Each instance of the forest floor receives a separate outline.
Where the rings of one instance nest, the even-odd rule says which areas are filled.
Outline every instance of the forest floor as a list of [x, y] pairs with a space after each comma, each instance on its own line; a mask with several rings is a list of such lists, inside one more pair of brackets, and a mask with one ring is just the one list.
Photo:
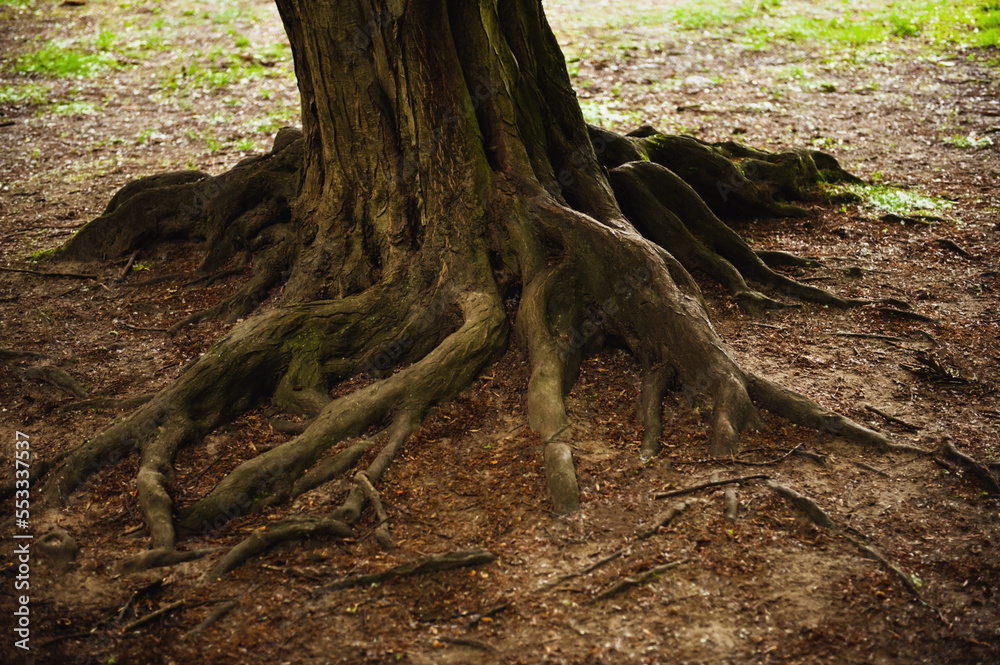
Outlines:
[[[539, 442], [524, 418], [525, 361], [515, 347], [468, 390], [434, 410], [381, 483], [396, 548], [385, 553], [373, 539], [374, 517], [364, 518], [351, 541], [319, 540], [269, 552], [205, 587], [197, 580], [214, 558], [136, 574], [118, 574], [116, 563], [147, 544], [135, 491], [136, 457], [101, 471], [58, 513], [34, 512], [27, 531], [2, 509], [0, 659], [5, 663], [335, 663], [1000, 663], [1000, 498], [969, 472], [940, 455], [880, 454], [769, 417], [767, 431], [747, 436], [735, 460], [708, 460], [706, 410], [678, 395], [667, 398], [663, 453], [646, 465], [639, 463], [638, 368], [626, 354], [610, 351], [587, 360], [567, 404], [575, 424], [582, 509], [564, 519], [550, 513]], [[819, 258], [820, 268], [793, 273], [844, 295], [904, 299], [925, 319], [902, 319], [869, 307], [839, 312], [809, 305], [751, 320], [710, 283], [704, 283], [716, 326], [740, 363], [901, 441], [937, 449], [944, 437], [984, 465], [1000, 461], [1000, 84], [994, 2], [665, 2], [546, 2], [588, 120], [626, 131], [642, 124], [712, 140], [736, 139], [767, 150], [812, 145], [836, 155], [848, 169], [874, 184], [857, 204], [815, 207], [812, 218], [742, 221], [736, 228], [757, 246]], [[89, 397], [131, 397], [163, 388], [233, 324], [219, 320], [166, 336], [169, 325], [231, 292], [240, 280], [187, 288], [181, 279], [135, 288], [142, 278], [192, 268], [194, 249], [175, 246], [137, 257], [134, 264], [78, 266], [93, 278], [39, 275], [54, 269], [39, 258], [100, 211], [116, 190], [134, 177], [189, 167], [219, 173], [268, 146], [278, 128], [298, 123], [297, 98], [288, 50], [275, 10], [266, 0], [144, 2], [0, 0], [0, 348], [34, 355], [0, 356], [0, 481], [13, 479], [17, 433], [27, 435], [34, 464], [81, 443], [121, 413], [113, 409], [73, 409], [79, 398], [39, 380], [39, 366], [56, 366], [81, 381]], [[289, 437], [271, 430], [263, 407], [181, 453], [172, 492], [181, 507], [204, 493], [241, 461]], [[722, 486], [659, 500], [656, 492], [760, 473], [811, 497], [845, 529], [820, 529], [758, 479], [738, 486], [736, 522], [724, 519]], [[322, 588], [350, 574], [379, 572], [426, 555], [472, 548], [492, 551], [496, 562], [337, 591]], [[37, 540], [56, 524], [70, 531], [81, 551], [67, 570], [36, 556], [30, 561], [30, 591], [14, 591], [20, 573], [11, 536], [31, 532]], [[345, 486], [335, 484], [181, 546], [231, 546], [271, 520], [339, 501]], [[30, 652], [14, 648], [13, 600], [30, 592]], [[597, 597], [615, 583], [660, 564], [679, 565], [611, 597]], [[681, 499], [688, 510], [648, 538], [637, 537]], [[228, 600], [235, 608], [197, 637], [185, 634]], [[138, 628], [128, 624], [179, 601], [183, 603]], [[857, 545], [873, 547], [900, 575]]]

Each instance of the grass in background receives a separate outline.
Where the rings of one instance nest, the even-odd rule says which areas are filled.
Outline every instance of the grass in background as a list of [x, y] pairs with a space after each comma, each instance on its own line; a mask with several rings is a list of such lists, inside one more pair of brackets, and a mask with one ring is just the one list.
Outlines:
[[[606, 4], [593, 0], [548, 0], [546, 7], [575, 15], [573, 34], [560, 35], [560, 42], [567, 45], [567, 55], [576, 55], [584, 49], [611, 49], [635, 39], [628, 29], [663, 28], [666, 37], [679, 38], [726, 36], [748, 48], [765, 49], [780, 43], [843, 44], [856, 47], [882, 44], [888, 40], [917, 39], [930, 45], [967, 47], [996, 46], [1000, 43], [1000, 0], [893, 0], [829, 0], [825, 2], [787, 2], [783, 0], [682, 0], [678, 3], [646, 2], [619, 3], [612, 14]], [[610, 32], [612, 39], [596, 44], [588, 38], [597, 29]]]
[[106, 50], [94, 50], [85, 49], [64, 40], [51, 40], [36, 50], [14, 58], [12, 70], [21, 73], [35, 74], [57, 78], [67, 78], [71, 77], [88, 78], [101, 74], [110, 69], [120, 66], [115, 57]]

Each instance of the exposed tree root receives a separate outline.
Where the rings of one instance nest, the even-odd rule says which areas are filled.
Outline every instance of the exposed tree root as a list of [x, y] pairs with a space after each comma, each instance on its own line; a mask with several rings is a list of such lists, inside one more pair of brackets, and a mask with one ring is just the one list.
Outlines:
[[27, 379], [46, 383], [61, 390], [78, 399], [85, 399], [87, 396], [87, 391], [80, 383], [65, 371], [49, 364], [27, 368], [23, 373], [24, 378]]
[[803, 396], [766, 379], [753, 375], [748, 375], [748, 388], [753, 398], [765, 408], [797, 424], [823, 432], [829, 433], [883, 451], [903, 451], [927, 453], [927, 449], [907, 444], [899, 444], [878, 433], [868, 429], [845, 417], [832, 412]]
[[160, 567], [168, 567], [184, 562], [193, 561], [218, 552], [219, 548], [205, 548], [186, 551], [176, 550], [171, 546], [147, 550], [137, 555], [121, 560], [116, 566], [117, 572], [121, 574], [130, 574]]
[[375, 529], [375, 537], [380, 546], [387, 550], [394, 548], [388, 526], [388, 515], [383, 505], [378, 493], [364, 472], [358, 472], [355, 476], [355, 481], [374, 510], [378, 523]]
[[813, 500], [784, 485], [769, 480], [766, 485], [774, 492], [787, 499], [816, 525], [842, 536], [865, 554], [879, 563], [899, 579], [902, 584], [915, 596], [916, 600], [939, 616], [943, 621], [947, 622], [940, 610], [934, 607], [921, 598], [925, 583], [915, 575], [908, 574], [895, 562], [887, 558], [866, 542], [867, 538], [853, 530], [838, 523]]
[[807, 515], [812, 522], [818, 526], [829, 529], [834, 527], [834, 522], [830, 516], [824, 511], [812, 500], [798, 493], [786, 486], [773, 481], [768, 480], [766, 484], [771, 490], [790, 501], [794, 506]]
[[496, 559], [495, 555], [485, 550], [476, 549], [451, 552], [421, 558], [411, 562], [397, 566], [380, 573], [351, 576], [320, 588], [320, 592], [331, 592], [341, 589], [378, 584], [400, 577], [427, 573], [492, 563]]
[[738, 515], [738, 507], [739, 507], [736, 489], [730, 486], [725, 489], [724, 494], [724, 517], [728, 523], [733, 524], [736, 522]]
[[0, 348], [0, 361], [4, 361], [17, 360], [23, 358], [36, 358], [45, 357], [44, 354], [13, 349]]
[[205, 574], [204, 581], [214, 582], [230, 571], [278, 544], [309, 538], [324, 537], [349, 538], [353, 536], [353, 530], [341, 520], [311, 516], [289, 518], [269, 525], [265, 528], [254, 533], [228, 552]]
[[958, 463], [972, 472], [983, 485], [991, 492], [995, 494], [1000, 494], [1000, 484], [992, 472], [982, 464], [957, 449], [950, 437], [944, 437], [941, 446], [941, 452], [945, 457]]
[[640, 449], [640, 459], [645, 462], [658, 454], [661, 448], [660, 440], [663, 431], [662, 420], [663, 411], [662, 402], [670, 383], [674, 377], [672, 371], [669, 367], [663, 366], [648, 371], [644, 374], [641, 386], [639, 411], [643, 430], [643, 437]]
[[923, 429], [919, 426], [908, 422], [891, 415], [869, 404], [865, 404], [865, 409], [880, 416], [887, 421], [900, 426], [910, 431], [918, 431]]
[[294, 483], [291, 494], [292, 498], [327, 483], [331, 480], [344, 474], [348, 469], [352, 468], [372, 444], [372, 440], [368, 439], [344, 449], [336, 455], [316, 465]]
[[[644, 129], [626, 137], [586, 127], [538, 3], [515, 1], [509, 11], [480, 14], [474, 3], [447, 3], [448, 11], [399, 23], [401, 32], [379, 49], [405, 42], [420, 56], [407, 73], [394, 69], [407, 58], [385, 58], [378, 70], [346, 53], [329, 53], [330, 35], [300, 21], [298, 0], [278, 0], [296, 57], [306, 132], [284, 128], [269, 154], [243, 161], [227, 174], [173, 173], [140, 179], [119, 191], [101, 214], [63, 246], [58, 260], [125, 260], [162, 241], [200, 243], [204, 253], [188, 284], [201, 284], [246, 270], [247, 280], [223, 301], [173, 324], [170, 333], [214, 316], [247, 317], [280, 285], [280, 304], [241, 323], [160, 393], [71, 453], [41, 489], [50, 504], [60, 503], [95, 471], [139, 451], [138, 494], [154, 554], [169, 559], [179, 536], [208, 532], [235, 518], [310, 491], [353, 468], [381, 428], [386, 440], [381, 450], [333, 514], [272, 525], [231, 550], [211, 572], [215, 577], [271, 546], [317, 533], [342, 534], [360, 521], [366, 503], [375, 503], [380, 543], [391, 544], [375, 488], [432, 405], [457, 394], [506, 349], [510, 335], [504, 299], [517, 303], [514, 339], [527, 355], [530, 373], [526, 398], [529, 426], [542, 437], [547, 481], [556, 513], [570, 513], [581, 501], [572, 455], [574, 431], [564, 404], [586, 355], [608, 345], [627, 349], [644, 369], [639, 412], [644, 430], [640, 455], [645, 460], [657, 454], [662, 434], [662, 398], [671, 388], [712, 406], [710, 449], [715, 456], [735, 456], [742, 432], [762, 427], [758, 405], [795, 422], [885, 450], [919, 450], [903, 446], [738, 367], [711, 324], [707, 306], [691, 270], [716, 278], [751, 314], [787, 305], [786, 297], [844, 308], [864, 304], [793, 280], [772, 268], [816, 264], [782, 252], [755, 252], [718, 215], [807, 215], [791, 201], [818, 201], [818, 183], [850, 179], [831, 156], [808, 150], [772, 154], [731, 143], [712, 144]], [[272, 415], [285, 412], [309, 419], [295, 438], [243, 462], [206, 495], [177, 512], [171, 495], [176, 453], [265, 401]], [[333, 400], [331, 388], [364, 373], [375, 381]], [[419, 79], [448, 91], [415, 99], [401, 93]], [[344, 66], [317, 70], [309, 66], [311, 49]], [[488, 29], [450, 33], [447, 22], [467, 19]], [[331, 447], [362, 436], [370, 437], [319, 464]], [[316, 106], [334, 88], [345, 96], [331, 107]], [[526, 46], [525, 31], [536, 33], [538, 52]], [[341, 113], [344, 102], [358, 113]]]

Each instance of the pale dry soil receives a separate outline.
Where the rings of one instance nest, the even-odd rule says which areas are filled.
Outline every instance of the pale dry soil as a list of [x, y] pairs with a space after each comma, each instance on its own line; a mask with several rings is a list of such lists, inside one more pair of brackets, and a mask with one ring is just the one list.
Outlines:
[[[1000, 661], [1000, 504], [972, 476], [916, 454], [881, 455], [768, 417], [766, 432], [748, 435], [737, 461], [707, 460], [707, 412], [680, 393], [666, 399], [665, 452], [646, 466], [638, 462], [638, 368], [628, 356], [613, 350], [587, 360], [569, 401], [583, 501], [580, 511], [562, 519], [550, 513], [539, 444], [524, 418], [525, 360], [515, 347], [469, 389], [436, 409], [381, 484], [397, 548], [384, 553], [371, 537], [375, 519], [367, 517], [351, 542], [316, 541], [272, 551], [207, 587], [197, 581], [212, 559], [131, 575], [116, 575], [115, 562], [146, 547], [135, 493], [136, 458], [102, 471], [61, 510], [31, 524], [38, 537], [57, 524], [71, 532], [81, 551], [64, 573], [37, 557], [31, 568], [32, 651], [14, 653], [10, 631], [13, 572], [10, 507], [3, 507], [2, 662], [71, 663], [991, 663]], [[575, 79], [592, 81], [581, 96], [630, 108], [663, 130], [687, 130], [714, 141], [734, 137], [765, 149], [822, 143], [853, 172], [947, 199], [942, 222], [926, 225], [879, 220], [879, 211], [859, 205], [817, 207], [809, 219], [744, 221], [738, 227], [757, 247], [788, 250], [819, 258], [823, 267], [795, 273], [841, 294], [906, 299], [934, 322], [888, 318], [869, 308], [845, 312], [807, 306], [752, 320], [706, 284], [717, 327], [741, 363], [904, 442], [935, 448], [946, 434], [964, 452], [987, 463], [999, 456], [998, 148], [952, 148], [943, 138], [995, 129], [1000, 111], [998, 74], [985, 52], [927, 53], [902, 43], [887, 57], [826, 70], [834, 92], [809, 91], [780, 78], [777, 67], [796, 62], [820, 68], [833, 51], [777, 44], [763, 51], [746, 51], [719, 37], [693, 37], [668, 26], [632, 26], [637, 38], [656, 36], [657, 50], [600, 50], [582, 58]], [[156, 73], [173, 62], [166, 53], [95, 78], [55, 82], [57, 93], [95, 102], [95, 112], [57, 116], [29, 103], [0, 105], [0, 176], [0, 266], [28, 270], [27, 253], [54, 246], [99, 211], [117, 188], [136, 176], [192, 165], [218, 174], [244, 156], [234, 142], [247, 135], [265, 150], [267, 137], [231, 119], [264, 116], [278, 104], [294, 104], [294, 86], [286, 72], [180, 98], [166, 94]], [[237, 288], [239, 278], [202, 289], [177, 280], [133, 289], [138, 279], [193, 267], [195, 247], [165, 247], [140, 258], [149, 268], [118, 281], [123, 265], [75, 266], [96, 280], [0, 272], [1, 347], [43, 354], [0, 364], [0, 444], [4, 481], [12, 477], [15, 430], [28, 434], [37, 461], [79, 444], [119, 414], [112, 410], [70, 410], [74, 397], [29, 378], [31, 366], [57, 365], [85, 384], [91, 396], [131, 396], [161, 389], [232, 324], [212, 321], [169, 338], [160, 330]], [[654, 492], [761, 472], [806, 495], [924, 586], [919, 602], [892, 573], [839, 534], [819, 528], [756, 480], [740, 487], [737, 522], [723, 519], [722, 487], [687, 495], [688, 511], [647, 540], [635, 537], [680, 498], [654, 499]], [[271, 430], [262, 408], [180, 455], [173, 493], [181, 507], [201, 495], [244, 459], [288, 438]], [[0, 54], [24, 53], [33, 37], [68, 34], [97, 25], [106, 6], [60, 7], [49, 4], [39, 13], [13, 13], [0, 24]], [[474, 547], [495, 552], [494, 564], [402, 579], [372, 587], [326, 592], [320, 587], [349, 574], [380, 571], [424, 555]], [[243, 518], [184, 547], [232, 545], [271, 520], [340, 503], [345, 486], [333, 484], [265, 514]], [[932, 355], [965, 381], [934, 382], [904, 369], [919, 350]], [[650, 582], [595, 603], [597, 594], [619, 580], [667, 562], [684, 562]], [[280, 27], [266, 2], [247, 2], [261, 20], [244, 26], [256, 44], [281, 40]], [[604, 33], [574, 28], [575, 14], [563, 2], [550, 12], [560, 37], [601, 43]], [[189, 43], [230, 43], [218, 25], [206, 20], [177, 28]], [[236, 608], [196, 639], [183, 636], [225, 600]], [[127, 634], [122, 626], [179, 599], [185, 606]], [[620, 550], [621, 556], [592, 572], [547, 590], [544, 585]], [[910, 432], [864, 409], [867, 403], [920, 428]], [[229, 142], [212, 152], [201, 138], [210, 127]], [[765, 467], [795, 447], [825, 456], [822, 460], [794, 455]], [[4, 69], [0, 85], [26, 80]], [[939, 243], [957, 242], [967, 257]], [[784, 85], [780, 98], [764, 90]]]

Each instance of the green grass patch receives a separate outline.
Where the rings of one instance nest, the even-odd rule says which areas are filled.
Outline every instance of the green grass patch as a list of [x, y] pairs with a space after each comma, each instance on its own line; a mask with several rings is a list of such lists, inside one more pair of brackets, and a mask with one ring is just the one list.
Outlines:
[[953, 137], [944, 138], [944, 144], [959, 148], [980, 150], [991, 146], [995, 143], [989, 135], [978, 135], [974, 133], [970, 133], [967, 135], [957, 135]]
[[[993, 0], [829, 0], [823, 2], [805, 2], [801, 0], [680, 0], [674, 3], [636, 3], [609, 11], [601, 4], [551, 0], [545, 6], [573, 16], [572, 28], [559, 38], [568, 43], [567, 54], [592, 57], [600, 51], [609, 55], [623, 44], [633, 43], [644, 28], [656, 29], [666, 36], [731, 39], [747, 48], [764, 49], [778, 43], [863, 47], [875, 47], [889, 41], [912, 40], [922, 45], [995, 46], [1000, 42], [1000, 2]], [[608, 38], [595, 43], [591, 36], [595, 29], [608, 33]]]
[[25, 257], [32, 266], [35, 266], [57, 255], [60, 251], [62, 247], [59, 246], [47, 249], [40, 249], [32, 252], [27, 256]]
[[92, 115], [97, 113], [99, 106], [93, 102], [88, 102], [75, 101], [69, 102], [52, 104], [48, 109], [49, 112], [56, 115]]
[[580, 100], [580, 107], [586, 122], [607, 129], [621, 130], [626, 127], [638, 126], [643, 123], [645, 115], [638, 111], [633, 111], [620, 110], [611, 106], [604, 102], [591, 100]]
[[881, 214], [889, 213], [901, 216], [941, 213], [952, 207], [952, 203], [944, 199], [925, 195], [909, 190], [882, 184], [845, 184], [830, 188], [830, 193], [842, 193], [847, 192], [857, 195], [861, 200], [863, 206]]
[[975, 30], [975, 43], [979, 46], [1000, 46], [1000, 2], [992, 1], [980, 4], [972, 13]]
[[34, 82], [24, 84], [0, 86], [0, 103], [29, 104], [42, 104], [48, 102], [49, 91], [48, 89]]
[[45, 44], [37, 50], [17, 57], [13, 64], [13, 71], [36, 74], [59, 78], [67, 78], [72, 77], [89, 78], [120, 66], [115, 58], [108, 51], [88, 52], [61, 40], [54, 40]]

